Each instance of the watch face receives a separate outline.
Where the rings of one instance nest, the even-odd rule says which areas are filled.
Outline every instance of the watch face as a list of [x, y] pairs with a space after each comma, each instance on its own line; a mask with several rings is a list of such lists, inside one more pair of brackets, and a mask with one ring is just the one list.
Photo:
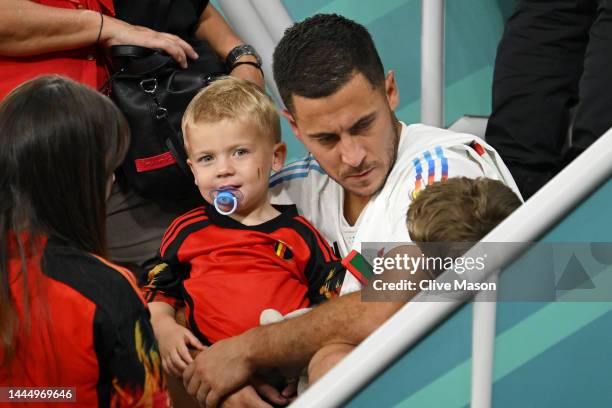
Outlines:
[[255, 49], [251, 45], [246, 44], [235, 47], [228, 55], [227, 58], [227, 65], [231, 67], [240, 57], [246, 55], [250, 55], [254, 56], [259, 64], [261, 64], [261, 59]]

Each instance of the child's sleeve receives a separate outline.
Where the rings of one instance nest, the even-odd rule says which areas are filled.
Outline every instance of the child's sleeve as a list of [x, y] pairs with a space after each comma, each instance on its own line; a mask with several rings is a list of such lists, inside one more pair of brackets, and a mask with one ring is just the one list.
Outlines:
[[345, 269], [341, 262], [327, 242], [315, 228], [304, 220], [303, 222], [307, 224], [309, 233], [304, 238], [310, 250], [310, 258], [305, 268], [304, 273], [308, 283], [308, 296], [312, 304], [316, 304], [339, 295], [342, 283], [344, 279]]
[[176, 309], [182, 306], [183, 298], [183, 287], [182, 283], [184, 279], [188, 274], [190, 267], [188, 263], [180, 262], [178, 256], [178, 249], [181, 245], [173, 245], [172, 241], [169, 245], [164, 245], [165, 241], [162, 244], [162, 249], [158, 254], [156, 266], [148, 272], [145, 286], [143, 288], [143, 293], [147, 302], [164, 302]]

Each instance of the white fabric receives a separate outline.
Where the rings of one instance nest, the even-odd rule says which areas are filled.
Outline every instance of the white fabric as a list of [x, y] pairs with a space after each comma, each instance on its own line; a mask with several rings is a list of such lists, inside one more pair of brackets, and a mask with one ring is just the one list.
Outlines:
[[349, 248], [353, 246], [354, 240], [357, 233], [361, 224], [362, 217], [360, 215], [354, 225], [350, 225], [345, 219], [344, 217], [341, 217], [340, 222], [340, 227], [343, 242], [345, 243], [345, 246]]
[[[416, 161], [420, 164], [422, 185], [428, 185], [430, 171], [433, 181], [441, 181], [443, 162], [447, 161], [448, 177], [466, 176], [470, 178], [485, 177], [500, 180], [510, 187], [520, 197], [519, 191], [507, 168], [492, 147], [476, 136], [449, 131], [420, 124], [406, 125], [402, 123], [397, 159], [382, 190], [373, 197], [364, 209], [358, 220], [359, 228], [351, 246], [347, 243], [342, 231], [344, 194], [340, 185], [327, 176], [311, 155], [302, 161], [287, 165], [284, 169], [272, 176], [270, 183], [273, 203], [282, 204], [295, 203], [302, 215], [311, 221], [330, 243], [337, 243], [341, 256], [345, 256], [353, 249], [360, 251], [362, 242], [410, 242], [406, 222], [406, 215], [419, 173]], [[360, 289], [361, 285], [353, 275], [347, 274], [340, 294], [345, 294]], [[486, 151], [482, 157], [469, 145], [473, 142], [480, 144]]]

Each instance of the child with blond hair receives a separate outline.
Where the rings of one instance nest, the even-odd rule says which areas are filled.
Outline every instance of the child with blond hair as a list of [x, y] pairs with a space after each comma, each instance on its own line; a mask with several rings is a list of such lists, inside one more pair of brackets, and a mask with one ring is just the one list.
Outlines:
[[[152, 315], [151, 320], [159, 342], [163, 365], [171, 373], [178, 376], [192, 360], [189, 349], [199, 349], [225, 338], [235, 336], [259, 324], [260, 314], [266, 309], [275, 309], [284, 315], [301, 308], [306, 308], [338, 294], [345, 271], [333, 251], [315, 228], [297, 213], [295, 206], [271, 205], [268, 191], [269, 175], [282, 168], [287, 150], [280, 136], [280, 120], [273, 101], [256, 86], [243, 80], [227, 77], [215, 81], [196, 96], [186, 110], [182, 125], [188, 164], [204, 201], [203, 205], [177, 218], [169, 227], [163, 239], [159, 253], [160, 262], [149, 274], [145, 292]], [[175, 321], [175, 311], [184, 305], [186, 328]]]

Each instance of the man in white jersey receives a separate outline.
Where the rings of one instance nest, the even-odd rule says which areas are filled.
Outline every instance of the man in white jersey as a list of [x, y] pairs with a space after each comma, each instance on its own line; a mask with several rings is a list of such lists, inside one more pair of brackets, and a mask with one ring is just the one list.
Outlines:
[[[394, 111], [399, 103], [399, 95], [393, 72], [384, 73], [382, 64], [369, 34], [363, 26], [337, 15], [316, 15], [288, 29], [274, 52], [274, 70], [275, 80], [287, 109], [284, 113], [299, 140], [303, 142], [312, 156], [300, 162], [293, 163], [270, 179], [274, 202], [292, 202], [335, 245], [342, 257], [365, 241], [410, 241], [406, 226], [406, 212], [414, 194], [428, 184], [452, 176], [489, 177], [501, 180], [519, 193], [508, 171], [492, 148], [476, 137], [421, 125], [406, 125], [395, 118]], [[276, 367], [299, 368], [310, 363], [309, 374], [318, 377], [317, 367], [350, 350], [401, 307], [401, 302], [362, 302], [357, 292], [329, 301], [303, 316], [272, 325], [255, 328], [239, 336], [219, 342], [200, 354], [183, 374], [187, 391], [208, 407], [215, 407], [222, 398], [230, 394], [235, 397], [256, 371]], [[359, 283], [353, 278], [346, 278], [343, 293], [359, 289]], [[416, 279], [428, 279], [421, 272], [417, 272]]]
[[[374, 194], [358, 196], [348, 188], [344, 188], [338, 167], [345, 163], [343, 153], [335, 153], [321, 144], [317, 138], [304, 137], [294, 120], [290, 119], [295, 131], [306, 146], [316, 152], [317, 162], [312, 155], [303, 160], [289, 165], [271, 178], [273, 200], [278, 203], [296, 203], [301, 213], [311, 221], [344, 257], [353, 249], [360, 251], [362, 242], [410, 242], [406, 224], [407, 210], [416, 192], [434, 182], [457, 176], [475, 177], [486, 177], [499, 180], [510, 186], [518, 195], [518, 190], [509, 172], [495, 151], [482, 140], [472, 135], [455, 133], [450, 131], [418, 124], [409, 125], [399, 122], [399, 143], [394, 163], [383, 184]], [[360, 289], [359, 283], [354, 276], [347, 274], [342, 289], [342, 295]], [[358, 76], [349, 90], [358, 94], [360, 86], [368, 86], [362, 77]], [[362, 168], [375, 167], [369, 160], [367, 147], [363, 147]], [[357, 204], [355, 214], [346, 214], [344, 209], [356, 207], [351, 202], [360, 202], [361, 197], [369, 198], [363, 206]], [[359, 112], [357, 99], [352, 103], [344, 104], [343, 109]], [[387, 77], [392, 92], [397, 93], [391, 72]], [[362, 185], [367, 186], [368, 176], [376, 186], [375, 176], [365, 175]], [[375, 137], [371, 137], [374, 147], [378, 141]], [[369, 104], [362, 111], [368, 112]], [[347, 168], [346, 173], [350, 174], [351, 168]], [[369, 135], [358, 135], [365, 139]]]

